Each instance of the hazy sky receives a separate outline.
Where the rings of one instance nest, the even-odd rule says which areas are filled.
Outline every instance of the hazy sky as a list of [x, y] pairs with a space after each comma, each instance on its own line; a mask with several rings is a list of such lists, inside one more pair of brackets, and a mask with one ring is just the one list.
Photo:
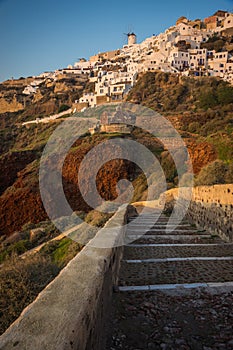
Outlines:
[[35, 75], [42, 72], [64, 67], [75, 62], [81, 57], [88, 57], [98, 52], [122, 47], [126, 42], [126, 36], [122, 34], [132, 30], [137, 34], [139, 42], [153, 34], [157, 34], [175, 23], [176, 19], [182, 15], [187, 16], [191, 19], [203, 18], [212, 14], [218, 9], [229, 10], [233, 12], [233, 0], [198, 0], [194, 1], [182, 0], [175, 1], [137, 0], [123, 0], [113, 1], [101, 0], [91, 1], [68, 0], [64, 1], [54, 0], [0, 0], [0, 22], [1, 42], [0, 65], [0, 81], [8, 78]]

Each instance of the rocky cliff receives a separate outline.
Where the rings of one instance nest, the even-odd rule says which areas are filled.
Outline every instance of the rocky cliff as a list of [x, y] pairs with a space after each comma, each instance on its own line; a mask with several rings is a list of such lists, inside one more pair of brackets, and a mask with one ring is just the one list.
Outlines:
[[[0, 114], [10, 112], [21, 112], [25, 117], [34, 118], [38, 116], [45, 116], [56, 113], [62, 104], [66, 104], [71, 106], [74, 101], [80, 97], [88, 81], [87, 75], [71, 75], [59, 75], [56, 80], [32, 78], [23, 78], [16, 80], [9, 80], [0, 84]], [[23, 93], [25, 88], [32, 83], [38, 84], [36, 92], [32, 93], [29, 95]]]
[[[38, 178], [39, 162], [40, 152], [31, 151], [12, 154], [9, 153], [0, 160], [7, 170], [4, 176], [2, 174], [2, 194], [0, 197], [0, 205], [2, 209], [0, 215], [0, 234], [9, 235], [15, 231], [20, 230], [26, 222], [37, 223], [47, 218], [40, 196]], [[83, 211], [87, 212], [91, 209], [83, 199], [79, 189], [78, 180], [78, 173], [79, 167], [85, 155], [95, 146], [107, 139], [109, 139], [109, 135], [97, 134], [93, 136], [87, 136], [77, 141], [73, 146], [67, 156], [63, 168], [63, 186], [66, 197], [70, 205], [74, 211]], [[134, 163], [121, 159], [117, 159], [108, 162], [101, 167], [97, 175], [96, 184], [100, 196], [106, 200], [114, 200], [117, 196], [117, 190], [116, 185], [120, 179], [127, 179], [133, 182], [135, 188], [137, 191], [137, 182], [140, 177], [140, 183], [142, 172]], [[126, 137], [132, 138], [152, 148], [154, 152], [158, 155], [163, 151], [162, 146], [156, 139], [148, 138], [148, 135], [143, 135], [140, 131]], [[101, 155], [96, 152], [93, 159], [86, 164], [86, 172], [90, 172], [92, 168], [92, 162], [96, 161]], [[84, 186], [84, 192], [89, 193], [88, 181]], [[119, 148], [119, 158], [121, 158], [121, 153]], [[59, 215], [64, 215], [68, 213], [59, 213]], [[35, 138], [39, 138], [38, 133]], [[108, 157], [111, 158], [111, 153]]]

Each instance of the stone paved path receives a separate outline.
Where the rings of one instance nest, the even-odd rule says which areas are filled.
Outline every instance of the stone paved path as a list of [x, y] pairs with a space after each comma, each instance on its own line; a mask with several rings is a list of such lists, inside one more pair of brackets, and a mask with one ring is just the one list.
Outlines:
[[[134, 223], [134, 218], [131, 218], [131, 226], [125, 235], [133, 241], [125, 247], [123, 260], [121, 266], [119, 281], [119, 292], [114, 293], [114, 302], [112, 319], [107, 346], [106, 350], [123, 349], [129, 350], [150, 349], [200, 349], [204, 350], [233, 349], [233, 335], [231, 330], [233, 323], [233, 244], [226, 243], [217, 236], [213, 236], [202, 230], [198, 230], [185, 220], [177, 226], [174, 231], [167, 233], [166, 228], [168, 218], [163, 214], [153, 226], [157, 213], [151, 212], [140, 216], [140, 222]], [[142, 229], [147, 225], [152, 225], [145, 234], [141, 235]]]

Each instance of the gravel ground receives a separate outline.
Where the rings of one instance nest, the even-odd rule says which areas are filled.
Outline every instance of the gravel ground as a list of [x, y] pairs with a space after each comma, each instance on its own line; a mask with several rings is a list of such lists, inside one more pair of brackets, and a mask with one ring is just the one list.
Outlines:
[[129, 350], [154, 349], [171, 350], [175, 349], [184, 350], [228, 350], [233, 349], [233, 334], [232, 330], [233, 320], [233, 292], [227, 292], [220, 294], [214, 294], [208, 290], [198, 289], [194, 291], [189, 291], [182, 295], [171, 295], [168, 293], [159, 292], [151, 293], [144, 292], [116, 293], [114, 295], [112, 315], [108, 330], [109, 334], [106, 350], [116, 350], [120, 349]]
[[221, 260], [223, 261], [187, 261], [169, 262], [147, 263], [141, 263], [139, 264], [122, 262], [121, 265], [119, 285], [125, 286], [128, 285], [145, 285], [183, 283], [215, 282], [224, 282], [233, 281], [233, 261]]

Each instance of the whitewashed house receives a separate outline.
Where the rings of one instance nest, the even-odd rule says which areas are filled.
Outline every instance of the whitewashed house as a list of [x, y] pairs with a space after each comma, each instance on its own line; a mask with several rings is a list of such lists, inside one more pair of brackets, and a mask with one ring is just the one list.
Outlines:
[[175, 47], [171, 52], [170, 57], [169, 55], [168, 62], [169, 62], [171, 66], [180, 71], [187, 69], [189, 66], [190, 59], [189, 52], [185, 51], [181, 51], [177, 48]]
[[210, 74], [213, 76], [218, 76], [223, 77], [227, 67], [228, 57], [228, 53], [227, 51], [225, 52], [217, 52], [219, 53], [214, 52], [212, 57], [209, 57], [208, 62], [208, 69], [210, 70]]
[[207, 56], [207, 49], [190, 49], [189, 52], [189, 58], [190, 56], [189, 63], [190, 69], [194, 70], [205, 69], [208, 67]]

